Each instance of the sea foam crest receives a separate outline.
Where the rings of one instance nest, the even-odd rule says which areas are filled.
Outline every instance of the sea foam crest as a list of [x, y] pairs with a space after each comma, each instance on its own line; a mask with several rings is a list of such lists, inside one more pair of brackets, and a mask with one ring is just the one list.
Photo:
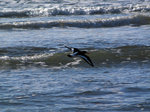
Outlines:
[[43, 54], [30, 56], [25, 56], [15, 57], [5, 56], [1, 56], [0, 58], [1, 62], [3, 60], [7, 61], [5, 60], [11, 60], [20, 61], [24, 61], [29, 60], [27, 61], [34, 60], [38, 60], [47, 58], [54, 55], [53, 54], [53, 53], [49, 54]]
[[17, 10], [4, 10], [0, 11], [0, 17], [22, 17], [39, 16], [48, 16], [65, 15], [85, 15], [102, 14], [107, 14], [109, 13], [114, 14], [118, 13], [135, 12], [149, 12], [150, 10], [150, 5], [142, 5], [139, 4], [135, 5], [130, 5], [124, 6], [112, 7], [114, 6], [104, 7], [100, 6], [94, 7], [60, 7], [44, 8], [29, 9]]
[[0, 29], [11, 29], [15, 28], [28, 29], [33, 29], [44, 28], [61, 27], [71, 27], [88, 28], [93, 28], [110, 27], [115, 27], [129, 25], [143, 25], [150, 24], [150, 16], [142, 15], [137, 15], [133, 16], [119, 17], [108, 18], [104, 19], [86, 20], [64, 20], [48, 21], [29, 21], [19, 22], [3, 23], [0, 24]]

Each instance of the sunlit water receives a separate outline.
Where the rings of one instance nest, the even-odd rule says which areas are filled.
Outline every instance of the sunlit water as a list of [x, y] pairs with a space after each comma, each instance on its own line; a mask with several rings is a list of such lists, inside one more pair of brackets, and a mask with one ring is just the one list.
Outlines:
[[[150, 72], [149, 68], [150, 64], [150, 2], [147, 0], [98, 0], [74, 0], [70, 1], [66, 0], [28, 0], [12, 0], [0, 0], [0, 84], [0, 111], [3, 112], [126, 112], [150, 112]], [[88, 55], [96, 66], [92, 67], [79, 58], [70, 58], [66, 56], [71, 52], [63, 46], [65, 45], [78, 48], [82, 50], [86, 50], [90, 53]]]

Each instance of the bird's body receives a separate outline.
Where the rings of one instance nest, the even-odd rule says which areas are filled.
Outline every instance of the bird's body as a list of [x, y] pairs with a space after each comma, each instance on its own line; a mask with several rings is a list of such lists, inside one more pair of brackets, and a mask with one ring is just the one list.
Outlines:
[[88, 52], [84, 51], [80, 51], [79, 49], [65, 46], [67, 48], [72, 51], [72, 54], [66, 55], [69, 57], [79, 57], [86, 61], [87, 63], [93, 67], [94, 65], [91, 60], [86, 54]]

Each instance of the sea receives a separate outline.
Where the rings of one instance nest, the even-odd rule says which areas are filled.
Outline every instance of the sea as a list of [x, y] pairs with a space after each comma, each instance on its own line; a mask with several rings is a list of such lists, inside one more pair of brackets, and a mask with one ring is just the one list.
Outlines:
[[[0, 112], [150, 112], [150, 0], [0, 0]], [[82, 59], [78, 57], [71, 58], [66, 56], [72, 52], [64, 46], [67, 46], [77, 48], [83, 51], [89, 52], [88, 56], [89, 56], [94, 64], [94, 67], [92, 67]]]

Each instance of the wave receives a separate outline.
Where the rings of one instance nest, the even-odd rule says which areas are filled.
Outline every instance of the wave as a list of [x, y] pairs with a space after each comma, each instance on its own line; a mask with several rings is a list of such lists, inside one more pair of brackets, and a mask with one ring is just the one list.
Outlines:
[[5, 10], [0, 11], [0, 17], [19, 17], [17, 18], [22, 17], [27, 17], [44, 16], [49, 16], [66, 15], [85, 15], [102, 14], [112, 14], [121, 13], [138, 12], [149, 12], [150, 10], [150, 5], [144, 5], [136, 4], [138, 5], [133, 5], [121, 6], [115, 7], [111, 6], [107, 7], [99, 7], [101, 6], [93, 7], [60, 7], [44, 8], [29, 9], [17, 10], [7, 10], [3, 11]]
[[[22, 56], [6, 56], [8, 55], [2, 56], [0, 58], [0, 68], [7, 68], [28, 67], [33, 67], [37, 66], [44, 67], [67, 67], [78, 67], [76, 66], [83, 67], [90, 67], [87, 63], [83, 61], [79, 58], [75, 58], [75, 59], [67, 57], [67, 54], [71, 53], [67, 51], [62, 51], [64, 52], [46, 53], [38, 54]], [[89, 47], [89, 50], [90, 54], [89, 55], [96, 67], [103, 66], [107, 66], [113, 64], [122, 64], [126, 63], [137, 62], [146, 63], [150, 61], [150, 46], [124, 46], [122, 47], [113, 48], [105, 49], [92, 49], [92, 51]]]
[[48, 52], [51, 53], [57, 50], [56, 48], [52, 48], [40, 47], [34, 47], [30, 46], [32, 47], [24, 46], [18, 46], [16, 47], [5, 47], [7, 48], [3, 47], [5, 48], [0, 48], [0, 56], [19, 56], [28, 55], [32, 55], [42, 53]]
[[15, 28], [28, 29], [37, 29], [44, 28], [61, 27], [70, 27], [87, 28], [93, 28], [110, 27], [115, 27], [129, 25], [137, 25], [137, 26], [141, 25], [145, 25], [150, 24], [150, 16], [144, 15], [134, 15], [136, 16], [119, 17], [110, 18], [106, 19], [87, 20], [64, 20], [48, 21], [29, 21], [19, 22], [3, 23], [0, 24], [0, 29], [11, 29]]

